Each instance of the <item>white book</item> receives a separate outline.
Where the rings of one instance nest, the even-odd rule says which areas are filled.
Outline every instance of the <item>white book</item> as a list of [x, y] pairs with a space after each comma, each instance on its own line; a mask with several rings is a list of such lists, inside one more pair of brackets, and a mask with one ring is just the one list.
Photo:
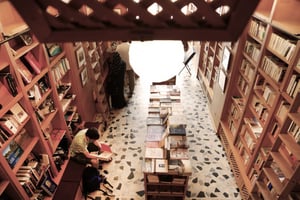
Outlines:
[[17, 127], [15, 127], [13, 123], [9, 120], [5, 120], [5, 119], [2, 121], [0, 121], [2, 127], [8, 132], [9, 132], [10, 135], [13, 135], [17, 133], [18, 131]]
[[292, 97], [295, 98], [298, 93], [299, 91], [300, 93], [300, 81], [298, 80], [297, 84], [292, 94]]
[[15, 118], [20, 124], [24, 122], [28, 116], [28, 114], [26, 112], [19, 103], [17, 103], [12, 107], [11, 107], [10, 111], [12, 112]]
[[286, 91], [289, 95], [290, 93], [290, 92], [294, 82], [295, 82], [297, 75], [295, 74], [293, 74], [291, 78], [287, 88]]

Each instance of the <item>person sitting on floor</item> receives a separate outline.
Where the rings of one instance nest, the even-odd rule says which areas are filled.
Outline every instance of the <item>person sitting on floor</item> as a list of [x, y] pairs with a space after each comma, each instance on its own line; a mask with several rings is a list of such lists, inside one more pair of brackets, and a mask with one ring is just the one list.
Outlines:
[[70, 147], [70, 155], [71, 159], [81, 164], [87, 165], [88, 164], [92, 164], [93, 167], [98, 168], [102, 166], [99, 166], [99, 162], [104, 161], [100, 154], [91, 153], [94, 152], [100, 152], [101, 148], [101, 144], [99, 140], [100, 138], [99, 130], [93, 127], [91, 128], [83, 129], [78, 132], [73, 139], [71, 144]]

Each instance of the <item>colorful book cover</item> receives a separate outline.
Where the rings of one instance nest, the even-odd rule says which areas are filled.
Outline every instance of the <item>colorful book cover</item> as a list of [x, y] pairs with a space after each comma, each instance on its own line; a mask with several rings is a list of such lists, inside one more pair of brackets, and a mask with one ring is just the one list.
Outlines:
[[11, 141], [9, 145], [4, 149], [2, 153], [3, 155], [6, 159], [11, 168], [13, 168], [16, 164], [23, 153], [24, 152], [20, 145], [14, 141]]

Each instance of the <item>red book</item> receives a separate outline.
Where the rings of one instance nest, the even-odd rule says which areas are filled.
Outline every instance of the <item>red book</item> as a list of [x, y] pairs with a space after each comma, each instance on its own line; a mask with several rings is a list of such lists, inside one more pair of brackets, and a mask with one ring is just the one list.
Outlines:
[[106, 161], [111, 161], [113, 154], [113, 153], [109, 145], [102, 143], [101, 144], [101, 152], [100, 154], [101, 160]]
[[42, 67], [41, 65], [37, 60], [34, 55], [30, 52], [28, 52], [24, 57], [28, 63], [34, 71], [36, 74], [40, 74]]
[[101, 143], [101, 151], [104, 152], [112, 152], [112, 151], [109, 145], [104, 143]]

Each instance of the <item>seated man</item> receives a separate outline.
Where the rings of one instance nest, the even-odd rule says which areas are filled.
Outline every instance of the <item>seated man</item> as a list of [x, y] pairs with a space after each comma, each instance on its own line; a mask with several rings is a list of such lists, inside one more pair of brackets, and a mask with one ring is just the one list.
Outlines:
[[96, 128], [92, 127], [93, 128], [84, 129], [79, 131], [74, 137], [70, 146], [70, 155], [71, 159], [77, 162], [85, 165], [88, 164], [92, 164], [93, 167], [98, 168], [99, 168], [99, 161], [106, 161], [108, 160], [99, 154], [91, 153], [94, 152], [99, 152], [101, 149], [101, 144], [99, 140], [100, 136], [99, 132]]

